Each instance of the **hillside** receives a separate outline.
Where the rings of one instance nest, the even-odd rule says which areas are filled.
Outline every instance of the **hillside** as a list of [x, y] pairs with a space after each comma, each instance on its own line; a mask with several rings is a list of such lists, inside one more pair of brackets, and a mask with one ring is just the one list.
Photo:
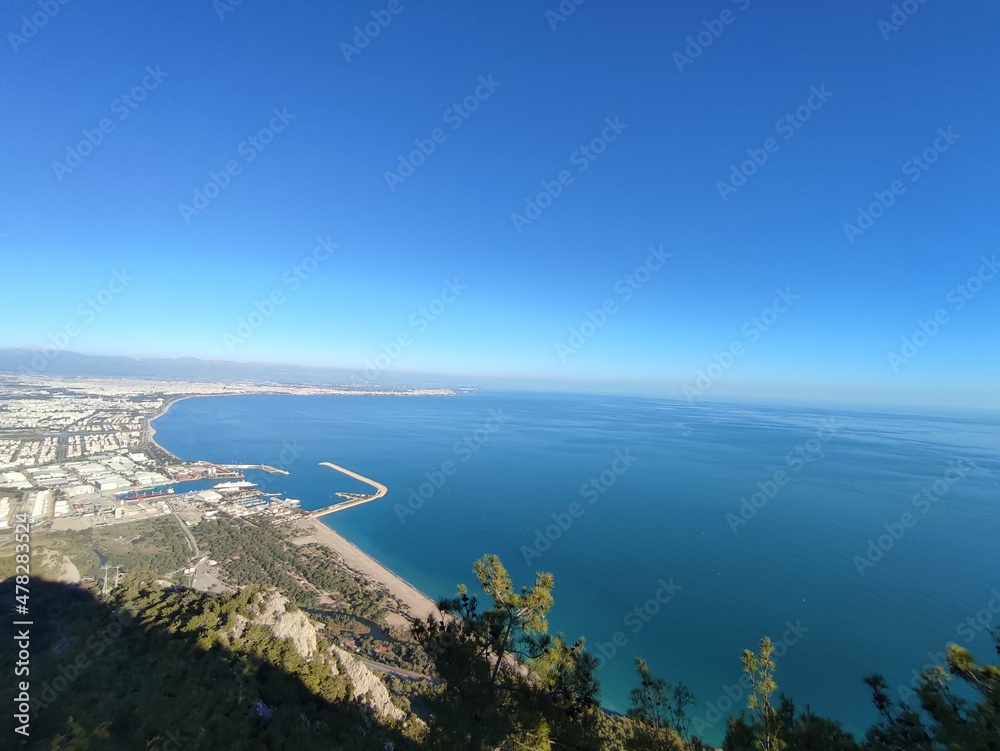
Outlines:
[[[30, 740], [19, 747], [31, 749], [252, 749], [316, 748], [383, 749], [388, 741], [398, 749], [416, 748], [405, 734], [414, 721], [404, 722], [405, 712], [392, 704], [383, 686], [353, 658], [333, 649], [303, 614], [275, 591], [250, 586], [232, 594], [209, 594], [174, 588], [135, 576], [103, 602], [77, 587], [35, 580], [32, 585], [33, 628], [31, 634], [33, 698], [36, 702]], [[9, 676], [13, 670], [11, 652], [4, 650], [1, 669]], [[3, 585], [5, 599], [11, 595], [10, 579]], [[11, 739], [8, 714], [4, 736]]]
[[[488, 602], [484, 608], [466, 588], [439, 602], [440, 614], [399, 627], [400, 606], [388, 592], [356, 573], [326, 547], [296, 543], [296, 529], [234, 521], [197, 525], [198, 545], [219, 557], [219, 591], [197, 591], [185, 586], [183, 541], [163, 519], [58, 536], [38, 535], [32, 565], [43, 577], [30, 579], [32, 627], [30, 631], [31, 735], [14, 735], [11, 715], [4, 716], [5, 747], [54, 750], [111, 749], [414, 749], [634, 751], [695, 751], [708, 748], [690, 733], [693, 698], [681, 682], [673, 685], [651, 674], [640, 659], [629, 717], [611, 715], [600, 708], [597, 662], [581, 640], [572, 644], [548, 632], [547, 616], [552, 606], [553, 575], [539, 572], [533, 586], [516, 588], [497, 556], [484, 556], [473, 568]], [[1000, 666], [976, 664], [965, 650], [950, 644], [945, 668], [927, 670], [907, 705], [895, 703], [880, 675], [859, 677], [859, 699], [869, 693], [882, 719], [858, 742], [835, 722], [800, 709], [779, 691], [772, 643], [764, 638], [758, 652], [745, 651], [749, 706], [728, 721], [725, 751], [861, 751], [995, 751], [1000, 748]], [[133, 568], [104, 596], [91, 584], [71, 581], [97, 572], [97, 548], [130, 562]], [[10, 613], [15, 603], [11, 556], [0, 556], [0, 601]], [[0, 672], [14, 674], [16, 651], [0, 652]], [[0, 626], [0, 639], [13, 642], [13, 618]]]

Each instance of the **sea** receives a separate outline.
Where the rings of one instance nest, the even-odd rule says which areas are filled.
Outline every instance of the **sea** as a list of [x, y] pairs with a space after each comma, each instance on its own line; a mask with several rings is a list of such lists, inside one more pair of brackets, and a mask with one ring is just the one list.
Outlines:
[[852, 406], [755, 403], [700, 403], [641, 397], [482, 390], [453, 396], [229, 396], [182, 400], [154, 423], [157, 442], [184, 460], [272, 464], [290, 472], [286, 476], [249, 471], [248, 477], [313, 509], [341, 500], [335, 492], [371, 492], [369, 487], [318, 463], [331, 461], [389, 486], [387, 497], [325, 518], [325, 523], [433, 598], [452, 595], [459, 583], [474, 584], [473, 562], [489, 552], [500, 556], [517, 586], [532, 584], [539, 570], [555, 575], [550, 631], [585, 640], [598, 659], [602, 704], [612, 711], [627, 712], [637, 656], [669, 684], [684, 683], [694, 695], [691, 730], [712, 744], [722, 742], [727, 718], [747, 707], [740, 654], [768, 635], [775, 643], [777, 686], [803, 709], [836, 719], [859, 737], [878, 717], [862, 679], [875, 672], [885, 675], [894, 699], [917, 703], [911, 689], [923, 668], [943, 662], [946, 643], [959, 643], [983, 661], [994, 657], [990, 628], [1000, 622], [1000, 415]]

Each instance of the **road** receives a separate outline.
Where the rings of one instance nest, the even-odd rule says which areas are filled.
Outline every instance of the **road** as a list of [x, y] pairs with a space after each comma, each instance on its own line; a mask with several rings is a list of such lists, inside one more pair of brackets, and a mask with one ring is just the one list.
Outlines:
[[196, 558], [200, 556], [200, 552], [196, 542], [190, 530], [169, 501], [164, 501], [177, 521], [185, 535], [191, 548], [193, 556]]
[[366, 667], [376, 672], [392, 675], [401, 678], [411, 680], [427, 680], [433, 683], [437, 681], [424, 674], [386, 665], [355, 655]]

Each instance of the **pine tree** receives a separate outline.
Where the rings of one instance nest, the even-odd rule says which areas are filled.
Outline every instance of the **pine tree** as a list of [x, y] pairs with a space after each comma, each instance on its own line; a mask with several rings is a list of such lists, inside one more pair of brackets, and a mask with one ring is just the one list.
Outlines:
[[757, 715], [762, 734], [758, 741], [759, 747], [765, 751], [779, 751], [783, 746], [777, 736], [777, 714], [770, 698], [778, 688], [774, 679], [775, 665], [773, 658], [774, 647], [772, 641], [768, 636], [761, 639], [759, 655], [755, 655], [751, 650], [745, 650], [742, 657], [743, 666], [751, 682], [751, 691], [748, 697], [748, 708]]

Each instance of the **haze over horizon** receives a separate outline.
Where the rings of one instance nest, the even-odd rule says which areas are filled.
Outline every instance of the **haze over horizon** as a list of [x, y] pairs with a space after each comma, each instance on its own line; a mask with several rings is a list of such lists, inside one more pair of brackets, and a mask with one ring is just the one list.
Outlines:
[[0, 307], [0, 347], [31, 347], [113, 355], [300, 364], [397, 375], [432, 374], [478, 382], [586, 387], [705, 400], [739, 397], [833, 400], [1000, 409], [996, 99], [998, 8], [977, 0], [957, 11], [943, 3], [861, 3], [776, 9], [751, 0], [706, 0], [675, 9], [644, 1], [629, 9], [593, 2], [550, 2], [528, 8], [390, 2], [304, 3], [299, 10], [237, 2], [61, 4], [50, 14], [38, 2], [17, 1], [0, 10], [7, 74], [0, 85], [9, 135], [0, 146], [8, 189], [0, 217], [0, 252], [8, 280]]

